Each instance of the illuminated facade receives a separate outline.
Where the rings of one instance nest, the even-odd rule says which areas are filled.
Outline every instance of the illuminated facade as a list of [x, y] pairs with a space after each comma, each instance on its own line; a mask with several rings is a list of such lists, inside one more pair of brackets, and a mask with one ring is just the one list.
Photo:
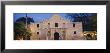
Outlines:
[[31, 30], [32, 36], [29, 38], [32, 40], [75, 40], [73, 39], [77, 40], [75, 39], [79, 40], [83, 39], [82, 36], [83, 38], [83, 33], [82, 22], [70, 22], [70, 21], [63, 18], [59, 15], [57, 14], [53, 14], [53, 16], [49, 19], [42, 22], [36, 23], [32, 23], [29, 25]]

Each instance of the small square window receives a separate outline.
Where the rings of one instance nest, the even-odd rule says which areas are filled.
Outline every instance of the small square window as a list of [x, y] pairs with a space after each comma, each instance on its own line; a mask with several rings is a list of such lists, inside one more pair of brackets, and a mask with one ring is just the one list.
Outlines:
[[39, 32], [36, 33], [39, 34]]
[[74, 34], [76, 34], [76, 31], [74, 31]]
[[37, 24], [37, 27], [39, 27], [39, 24]]
[[55, 23], [55, 27], [58, 27], [58, 23]]
[[73, 27], [75, 27], [75, 24], [73, 22]]
[[47, 24], [50, 25], [50, 23]]

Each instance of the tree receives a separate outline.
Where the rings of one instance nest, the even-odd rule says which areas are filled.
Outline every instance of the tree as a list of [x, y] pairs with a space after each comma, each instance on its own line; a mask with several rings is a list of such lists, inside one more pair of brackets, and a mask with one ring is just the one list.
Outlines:
[[92, 23], [91, 21], [92, 28], [90, 28], [94, 31], [97, 31], [97, 14], [93, 14], [93, 16], [91, 16], [91, 17]]
[[14, 24], [14, 38], [15, 40], [19, 38], [23, 38], [25, 34], [26, 28], [25, 29], [25, 24], [22, 22], [17, 22], [15, 23]]
[[[29, 38], [31, 34], [30, 31], [31, 30], [27, 30], [24, 23], [22, 22], [17, 22], [15, 23], [14, 24], [14, 40], [23, 39], [21, 38], [26, 39], [31, 39]], [[26, 38], [27, 35], [28, 38]]]
[[33, 18], [27, 17], [21, 17], [15, 21], [17, 22], [21, 22], [26, 23], [26, 18], [27, 18], [27, 24], [30, 24], [30, 22], [34, 22]]
[[[97, 26], [96, 25], [97, 21], [97, 19], [96, 15], [97, 17], [96, 13], [67, 13], [66, 17], [67, 15], [67, 19], [68, 19], [72, 22], [82, 22], [83, 26], [83, 31], [89, 31], [93, 30], [93, 28], [93, 26]], [[94, 30], [95, 29], [97, 28], [94, 27]], [[93, 17], [94, 17], [94, 18], [93, 19]]]
[[[30, 31], [27, 27], [26, 29], [26, 18], [24, 17], [20, 17], [22, 18], [17, 19], [15, 23], [14, 21], [14, 39], [17, 40], [22, 38], [28, 40], [30, 39], [30, 35], [31, 35]], [[30, 22], [34, 22], [35, 21], [31, 18], [27, 17], [27, 23], [29, 26]]]

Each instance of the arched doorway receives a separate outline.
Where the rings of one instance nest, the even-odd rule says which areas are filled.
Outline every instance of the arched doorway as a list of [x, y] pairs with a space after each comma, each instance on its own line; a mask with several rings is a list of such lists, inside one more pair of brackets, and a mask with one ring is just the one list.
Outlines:
[[56, 32], [54, 34], [54, 40], [59, 40], [59, 34], [60, 33]]

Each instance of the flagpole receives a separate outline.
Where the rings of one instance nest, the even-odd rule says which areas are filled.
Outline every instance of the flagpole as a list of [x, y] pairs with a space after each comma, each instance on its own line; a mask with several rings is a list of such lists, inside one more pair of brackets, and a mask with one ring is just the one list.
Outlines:
[[[26, 30], [27, 28], [27, 12], [26, 14]], [[26, 35], [26, 41], [27, 39], [27, 33]]]

